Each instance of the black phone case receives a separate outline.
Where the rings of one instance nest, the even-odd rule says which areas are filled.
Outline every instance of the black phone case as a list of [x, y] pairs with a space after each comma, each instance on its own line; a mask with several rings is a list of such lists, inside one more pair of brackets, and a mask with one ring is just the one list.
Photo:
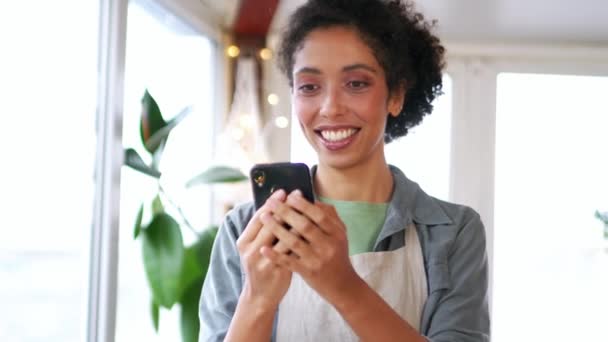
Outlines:
[[273, 163], [269, 164], [258, 164], [253, 167], [250, 172], [250, 176], [254, 198], [255, 207], [258, 209], [262, 206], [274, 191], [282, 189], [288, 194], [294, 190], [299, 189], [307, 200], [314, 204], [314, 196], [309, 168], [305, 164], [299, 163]]

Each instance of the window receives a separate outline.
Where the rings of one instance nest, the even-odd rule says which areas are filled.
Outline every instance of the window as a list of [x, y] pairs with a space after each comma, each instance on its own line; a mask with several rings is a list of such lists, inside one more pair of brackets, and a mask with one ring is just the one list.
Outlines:
[[449, 193], [451, 138], [452, 96], [452, 82], [449, 76], [445, 75], [443, 81], [443, 88], [444, 94], [435, 100], [433, 113], [425, 117], [420, 125], [413, 128], [406, 136], [388, 144], [385, 149], [387, 162], [400, 168], [408, 178], [418, 183], [424, 191], [430, 195], [448, 201]]
[[[187, 106], [192, 108], [191, 114], [173, 130], [167, 143], [160, 167], [163, 174], [161, 184], [172, 201], [179, 205], [195, 228], [202, 230], [211, 222], [209, 193], [205, 187], [186, 189], [185, 183], [210, 165], [214, 127], [214, 92], [216, 88], [214, 84], [215, 46], [211, 41], [153, 2], [136, 1], [129, 4], [128, 15], [123, 139], [124, 147], [134, 147], [141, 155], [145, 155], [139, 136], [140, 100], [147, 88], [159, 105], [165, 120], [169, 120]], [[154, 180], [125, 167], [121, 177], [121, 206], [119, 279], [116, 341], [144, 340], [149, 341], [174, 341], [180, 334], [177, 308], [169, 313], [161, 309], [160, 330], [158, 336], [154, 331], [150, 314], [150, 295], [144, 271], [140, 241], [133, 241], [133, 227], [139, 207], [143, 202], [147, 209], [158, 189]], [[182, 228], [186, 245], [193, 241], [194, 236]], [[177, 219], [176, 208], [164, 201], [167, 211]], [[144, 222], [148, 222], [149, 216], [144, 216]]]
[[565, 341], [581, 340], [598, 341], [608, 340], [608, 332], [605, 328], [605, 312], [608, 305], [608, 245], [602, 235], [602, 223], [594, 218], [594, 210], [608, 211], [608, 161], [606, 157], [608, 117], [608, 105], [604, 93], [608, 86], [608, 78], [602, 77], [505, 73], [498, 76], [497, 94], [495, 208], [493, 340], [497, 342], [520, 340]]
[[53, 2], [38, 1], [33, 8], [29, 2], [0, 1], [0, 41], [3, 47], [0, 62], [0, 109], [3, 129], [0, 138], [2, 165], [0, 173], [0, 203], [2, 215], [0, 246], [0, 341], [83, 341], [86, 335], [89, 248], [95, 185], [94, 175], [96, 148], [97, 44], [99, 20], [99, 2], [88, 0]]

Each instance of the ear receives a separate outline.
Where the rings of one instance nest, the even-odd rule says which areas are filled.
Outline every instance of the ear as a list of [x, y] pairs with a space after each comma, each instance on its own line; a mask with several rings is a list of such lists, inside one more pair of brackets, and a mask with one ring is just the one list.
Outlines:
[[402, 83], [402, 84], [397, 87], [394, 91], [392, 91], [388, 101], [388, 110], [389, 114], [395, 117], [399, 115], [402, 111], [405, 98], [406, 94], [406, 85]]

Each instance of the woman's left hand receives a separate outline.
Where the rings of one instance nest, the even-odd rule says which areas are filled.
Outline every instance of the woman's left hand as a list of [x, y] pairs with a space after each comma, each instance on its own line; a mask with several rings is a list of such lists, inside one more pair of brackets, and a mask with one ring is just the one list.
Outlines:
[[[270, 199], [267, 203], [269, 208], [276, 215], [266, 215], [264, 225], [279, 240], [292, 252], [280, 253], [272, 248], [266, 247], [262, 249], [262, 254], [276, 264], [298, 273], [315, 291], [333, 305], [338, 305], [362, 280], [355, 271], [349, 259], [347, 235], [345, 226], [338, 216], [334, 207], [320, 202], [310, 203], [297, 190], [289, 194], [285, 202]], [[287, 229], [275, 218], [277, 218], [290, 225], [292, 229]]]

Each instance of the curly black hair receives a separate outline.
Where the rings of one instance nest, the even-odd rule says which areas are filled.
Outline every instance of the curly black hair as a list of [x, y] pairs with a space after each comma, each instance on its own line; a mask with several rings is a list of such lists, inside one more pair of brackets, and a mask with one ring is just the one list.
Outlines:
[[419, 124], [425, 115], [430, 114], [433, 108], [432, 101], [442, 93], [442, 71], [445, 66], [444, 54], [445, 50], [438, 38], [431, 32], [437, 22], [427, 22], [423, 15], [415, 10], [412, 1], [389, 0], [309, 0], [292, 14], [282, 36], [279, 49], [278, 60], [279, 68], [288, 78], [293, 87], [292, 69], [294, 64], [294, 55], [302, 46], [307, 35], [315, 29], [343, 26], [351, 27], [357, 31], [365, 43], [370, 47], [379, 63], [384, 70], [389, 91], [394, 92], [404, 85], [407, 90], [401, 112], [395, 118], [389, 114], [385, 130], [384, 141], [388, 143], [399, 137], [407, 135], [409, 129]]

